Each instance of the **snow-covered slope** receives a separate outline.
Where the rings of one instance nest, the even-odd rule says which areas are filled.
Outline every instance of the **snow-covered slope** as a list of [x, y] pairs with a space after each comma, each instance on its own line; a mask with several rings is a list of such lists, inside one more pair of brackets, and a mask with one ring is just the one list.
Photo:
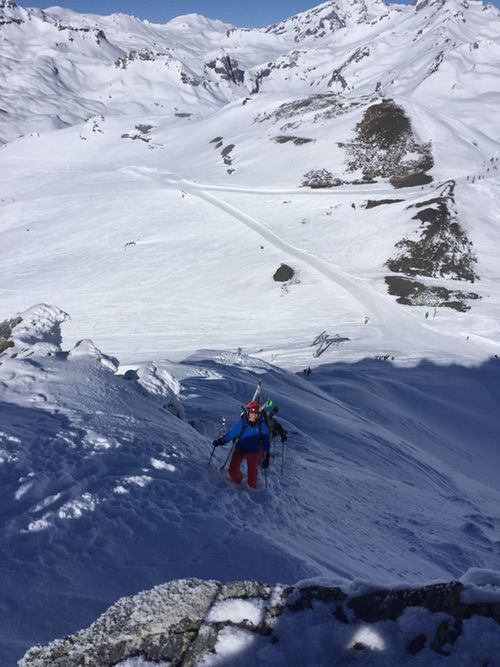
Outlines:
[[[50, 301], [72, 312], [73, 321], [63, 329], [69, 345], [83, 335], [116, 352], [125, 363], [166, 356], [180, 358], [202, 346], [262, 350], [265, 357], [297, 369], [311, 361], [310, 345], [322, 331], [348, 339], [341, 358], [355, 359], [377, 354], [416, 359], [426, 357], [483, 360], [498, 351], [498, 274], [499, 126], [492, 122], [499, 102], [500, 17], [496, 8], [453, 0], [387, 6], [379, 2], [325, 3], [269, 29], [243, 30], [191, 14], [158, 26], [121, 14], [103, 17], [54, 8], [45, 11], [22, 8], [9, 0], [0, 7], [3, 52], [0, 91], [0, 134], [3, 138], [0, 205], [3, 255], [0, 261], [3, 294], [0, 315], [6, 317], [39, 301]], [[296, 272], [292, 281], [282, 285], [271, 279], [282, 263]]]
[[[7, 666], [29, 646], [81, 628], [117, 598], [176, 577], [216, 578], [225, 581], [243, 578], [288, 583], [310, 576], [324, 576], [336, 581], [358, 579], [376, 584], [418, 584], [460, 576], [471, 567], [497, 568], [499, 555], [498, 416], [500, 396], [498, 359], [472, 369], [428, 363], [406, 369], [375, 360], [349, 364], [328, 364], [315, 369], [309, 379], [242, 354], [204, 351], [178, 363], [162, 361], [114, 374], [117, 362], [84, 340], [65, 353], [60, 346], [60, 325], [68, 316], [56, 308], [40, 304], [2, 328], [4, 355], [0, 358], [1, 416], [0, 443], [2, 621], [1, 662]], [[219, 470], [229, 450], [217, 451], [209, 467], [210, 440], [239, 416], [240, 405], [252, 395], [257, 381], [280, 408], [279, 416], [289, 434], [281, 475], [281, 445], [277, 442], [266, 489], [235, 488]]]
[[[0, 328], [0, 458], [2, 581], [9, 582], [2, 599], [5, 665], [35, 641], [45, 641], [86, 624], [118, 597], [174, 577], [233, 578], [292, 583], [305, 576], [321, 575], [415, 584], [462, 575], [469, 567], [498, 567], [498, 435], [500, 304], [499, 276], [500, 128], [495, 121], [500, 94], [500, 16], [495, 7], [449, 0], [387, 6], [375, 0], [326, 3], [266, 29], [246, 30], [191, 14], [159, 26], [124, 15], [82, 15], [56, 6], [42, 12], [0, 0], [0, 236], [0, 319], [11, 323]], [[267, 490], [234, 489], [206, 462], [223, 418], [234, 420], [259, 379], [281, 408], [280, 414], [291, 435], [282, 478], [277, 457]], [[309, 365], [314, 370], [309, 380], [297, 372]]]

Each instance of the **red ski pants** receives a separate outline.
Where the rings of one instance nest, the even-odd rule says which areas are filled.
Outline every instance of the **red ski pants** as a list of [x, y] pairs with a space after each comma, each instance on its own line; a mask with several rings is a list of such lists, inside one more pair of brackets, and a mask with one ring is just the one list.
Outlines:
[[232, 455], [229, 470], [229, 474], [232, 480], [237, 484], [241, 483], [243, 476], [241, 469], [241, 465], [244, 459], [246, 459], [247, 467], [248, 485], [253, 488], [256, 488], [257, 484], [257, 471], [260, 458], [260, 452], [254, 453], [242, 453], [236, 448], [235, 448]]

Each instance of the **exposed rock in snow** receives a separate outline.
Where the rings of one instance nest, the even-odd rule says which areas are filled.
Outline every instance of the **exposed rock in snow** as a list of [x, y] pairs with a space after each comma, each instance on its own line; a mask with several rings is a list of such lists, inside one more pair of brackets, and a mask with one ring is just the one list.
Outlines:
[[3, 323], [0, 332], [0, 345], [2, 337], [4, 340], [3, 344], [5, 356], [21, 356], [32, 353], [36, 350], [38, 354], [43, 355], [60, 351], [61, 337], [61, 324], [70, 317], [57, 307], [44, 304], [39, 304], [29, 309], [17, 317]]
[[330, 35], [340, 29], [375, 18], [386, 12], [386, 5], [380, 0], [356, 0], [349, 2], [342, 0], [324, 2], [312, 9], [270, 26], [265, 31], [279, 35], [293, 36], [294, 42], [300, 42], [310, 38], [315, 38], [319, 39]]
[[474, 301], [480, 298], [476, 293], [450, 289], [442, 286], [432, 285], [426, 285], [418, 281], [396, 276], [387, 276], [385, 280], [388, 287], [389, 294], [397, 296], [397, 302], [402, 304], [412, 306], [421, 306], [429, 308], [447, 307], [460, 312], [467, 312], [471, 307], [468, 301], [470, 300]]
[[[396, 185], [400, 179], [407, 178], [411, 175], [424, 173], [433, 167], [433, 161], [430, 144], [422, 144], [415, 135], [410, 120], [401, 106], [395, 104], [393, 100], [383, 100], [379, 103], [368, 107], [362, 119], [356, 126], [356, 137], [354, 141], [345, 145], [348, 171], [361, 172], [364, 179], [370, 181], [378, 177], [387, 178]], [[419, 181], [414, 185], [422, 185]]]
[[238, 63], [235, 59], [227, 55], [225, 55], [207, 63], [206, 62], [206, 67], [212, 70], [221, 77], [222, 80], [238, 85], [244, 83], [245, 72], [239, 68]]
[[[475, 602], [473, 590], [467, 603], [461, 600], [468, 595], [467, 585], [457, 581], [418, 588], [400, 588], [355, 592], [356, 585], [346, 589], [311, 583], [290, 587], [246, 581], [227, 584], [196, 579], [188, 579], [167, 583], [132, 597], [122, 598], [87, 629], [48, 645], [33, 647], [19, 663], [19, 667], [78, 667], [88, 665], [103, 667], [133, 658], [184, 666], [228, 664], [223, 661], [230, 659], [232, 665], [265, 664], [282, 665], [302, 664], [331, 665], [332, 661], [354, 659], [353, 652], [364, 651], [371, 655], [370, 665], [410, 664], [408, 656], [425, 653], [428, 665], [438, 664], [439, 656], [450, 656], [459, 664], [467, 664], [467, 657], [472, 650], [477, 664], [492, 664], [500, 643], [500, 590], [488, 601]], [[487, 578], [498, 583], [498, 576], [491, 572]], [[246, 650], [239, 656], [242, 641]]]
[[290, 280], [295, 276], [295, 271], [291, 267], [286, 264], [281, 264], [274, 274], [273, 279], [278, 282], [285, 282]]
[[[420, 236], [415, 240], [406, 237], [397, 243], [398, 255], [386, 262], [387, 267], [395, 273], [432, 278], [443, 278], [474, 283], [479, 277], [474, 269], [477, 259], [472, 249], [472, 244], [458, 219], [454, 195], [456, 182], [452, 181], [440, 188], [437, 196], [410, 206], [418, 210], [412, 220], [417, 220], [421, 223], [417, 232]], [[464, 312], [470, 309], [466, 299], [478, 300], [479, 296], [475, 293], [466, 293], [437, 285], [426, 286], [416, 281], [391, 276], [386, 278], [390, 293], [399, 296], [398, 302], [408, 305], [446, 306]]]

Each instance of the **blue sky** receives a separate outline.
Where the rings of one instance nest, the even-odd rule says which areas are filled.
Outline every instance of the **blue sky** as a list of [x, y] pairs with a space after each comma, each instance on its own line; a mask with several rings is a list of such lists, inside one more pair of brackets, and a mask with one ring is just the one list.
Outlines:
[[[236, 0], [55, 0], [18, 0], [18, 4], [28, 7], [38, 7], [43, 8], [56, 4], [84, 13], [110, 14], [116, 12], [122, 12], [155, 22], [162, 23], [182, 14], [193, 13], [199, 13], [210, 18], [217, 18], [240, 27], [258, 27], [278, 21], [320, 4], [322, 0], [254, 0], [243, 2]], [[492, 4], [500, 5], [500, 0], [494, 0]], [[401, 0], [405, 5], [409, 0]]]
[[241, 27], [255, 27], [267, 25], [320, 4], [322, 0], [254, 0], [243, 2], [236, 0], [101, 0], [35, 0], [18, 0], [18, 4], [27, 7], [36, 7], [45, 8], [55, 4], [81, 12], [103, 14], [108, 14], [116, 12], [123, 12], [156, 22], [162, 23], [182, 14], [193, 13], [199, 13], [210, 18], [217, 18]]

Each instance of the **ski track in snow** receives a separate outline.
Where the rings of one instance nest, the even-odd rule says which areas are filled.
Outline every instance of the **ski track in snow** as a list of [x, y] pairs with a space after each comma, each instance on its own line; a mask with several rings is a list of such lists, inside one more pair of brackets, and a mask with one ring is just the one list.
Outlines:
[[[140, 167], [126, 167], [119, 170], [125, 174], [159, 182], [165, 187], [192, 194], [222, 210], [254, 231], [275, 247], [302, 261], [349, 294], [353, 299], [359, 303], [370, 317], [371, 328], [376, 330], [378, 340], [384, 339], [384, 325], [405, 321], [410, 329], [416, 326], [426, 330], [426, 336], [441, 344], [443, 335], [456, 339], [463, 337], [460, 332], [447, 331], [436, 333], [431, 326], [400, 307], [395, 300], [384, 298], [365, 281], [354, 277], [331, 263], [288, 243], [257, 220], [235, 206], [207, 193], [206, 190], [224, 192], [261, 195], [282, 194], [306, 196], [327, 195], [331, 197], [342, 197], [355, 194], [364, 198], [366, 194], [393, 195], [393, 190], [389, 191], [385, 188], [363, 191], [338, 190], [325, 192], [297, 190], [282, 190], [250, 188], [238, 188], [197, 183], [180, 177], [174, 178], [158, 169]], [[422, 197], [422, 188], [407, 188], [405, 192], [408, 199], [415, 196]], [[492, 344], [496, 346], [496, 341], [485, 339], [480, 344], [485, 349], [490, 349]], [[411, 346], [413, 338], [402, 333], [399, 337], [401, 341]], [[407, 327], [403, 327], [402, 331], [408, 331]]]
[[[376, 316], [380, 321], [392, 311], [392, 307], [381, 307], [380, 303], [375, 306], [373, 300], [376, 295], [366, 283], [356, 290], [354, 283], [362, 283], [362, 281], [353, 277], [334, 265], [310, 253], [288, 243], [255, 219], [231, 204], [225, 202], [209, 194], [204, 190], [264, 194], [306, 194], [315, 196], [315, 192], [306, 193], [296, 190], [275, 190], [235, 188], [226, 188], [222, 186], [207, 186], [182, 179], [178, 180], [171, 180], [167, 178], [159, 178], [160, 182], [167, 187], [186, 191], [198, 197], [224, 211], [250, 228], [275, 247], [302, 261], [348, 293], [354, 299], [363, 306], [366, 312]], [[160, 174], [155, 170], [127, 168], [125, 173], [144, 175], [150, 178]], [[364, 296], [366, 291], [370, 291], [370, 297]], [[331, 190], [326, 194], [332, 196]], [[383, 335], [380, 331], [379, 336]]]

